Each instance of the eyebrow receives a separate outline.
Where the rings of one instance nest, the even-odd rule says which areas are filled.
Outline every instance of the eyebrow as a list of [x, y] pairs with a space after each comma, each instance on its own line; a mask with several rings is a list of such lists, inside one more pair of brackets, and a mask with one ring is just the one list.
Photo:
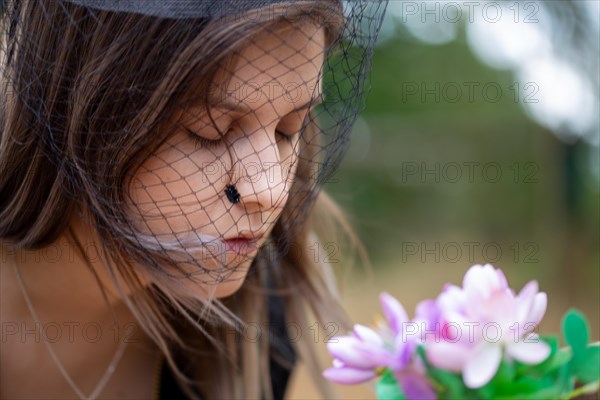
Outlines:
[[[211, 102], [212, 107], [226, 109], [236, 112], [245, 112], [249, 113], [253, 110], [246, 106], [241, 103], [237, 103], [226, 100], [221, 101], [217, 101]], [[307, 103], [295, 108], [290, 112], [299, 111], [309, 107], [313, 104], [315, 106], [324, 102], [325, 100], [323, 93], [319, 93], [319, 94], [311, 99]]]

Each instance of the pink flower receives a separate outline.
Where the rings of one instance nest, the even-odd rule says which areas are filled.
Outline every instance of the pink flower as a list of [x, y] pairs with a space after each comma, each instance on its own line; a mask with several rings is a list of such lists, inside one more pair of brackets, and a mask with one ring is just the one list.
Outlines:
[[383, 327], [379, 333], [365, 326], [356, 324], [351, 336], [334, 337], [326, 346], [333, 358], [333, 367], [328, 369], [323, 372], [324, 377], [334, 382], [342, 384], [358, 384], [369, 380], [377, 376], [377, 370], [388, 368], [392, 370], [405, 395], [409, 400], [422, 399], [435, 399], [436, 395], [430, 384], [422, 374], [422, 368], [414, 362], [414, 356], [416, 345], [415, 340], [405, 340], [403, 329], [409, 321], [406, 312], [400, 303], [387, 293], [382, 293], [380, 299], [383, 311], [388, 325]]
[[424, 375], [424, 367], [419, 363], [415, 353], [417, 345], [416, 337], [410, 335], [406, 330], [414, 324], [409, 320], [405, 309], [397, 299], [385, 292], [380, 294], [380, 301], [385, 317], [394, 337], [394, 363], [388, 366], [394, 371], [394, 375], [402, 390], [407, 399], [411, 400], [424, 399], [437, 399], [437, 395], [431, 384]]
[[342, 384], [355, 384], [364, 382], [375, 377], [377, 368], [385, 367], [393, 363], [393, 356], [390, 350], [386, 348], [384, 342], [378, 333], [368, 327], [356, 324], [351, 336], [340, 336], [332, 338], [327, 345], [328, 350], [334, 359], [332, 368], [329, 368], [323, 373], [326, 378], [334, 382]]
[[478, 388], [489, 382], [496, 373], [505, 350], [505, 357], [514, 359], [527, 364], [537, 364], [546, 359], [550, 352], [549, 345], [538, 340], [532, 332], [544, 316], [547, 301], [546, 294], [538, 291], [537, 281], [529, 281], [517, 295], [509, 287], [503, 273], [489, 264], [472, 266], [465, 275], [462, 288], [449, 284], [433, 303], [422, 303], [417, 311], [417, 318], [425, 322], [425, 332], [437, 332], [424, 339], [427, 359], [436, 367], [457, 372], [462, 372], [465, 385], [470, 388]]
[[327, 369], [323, 372], [323, 376], [330, 381], [340, 384], [357, 384], [365, 382], [377, 376], [376, 371], [369, 369], [356, 368], [346, 365], [338, 359], [333, 359], [333, 367]]

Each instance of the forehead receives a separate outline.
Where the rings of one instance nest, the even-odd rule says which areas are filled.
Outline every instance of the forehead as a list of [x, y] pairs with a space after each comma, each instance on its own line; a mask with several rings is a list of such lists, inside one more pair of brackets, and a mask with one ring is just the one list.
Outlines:
[[248, 44], [235, 54], [224, 73], [214, 81], [219, 90], [213, 93], [211, 103], [216, 106], [220, 103], [236, 104], [242, 109], [251, 109], [257, 113], [269, 109], [284, 113], [307, 103], [322, 92], [320, 75], [324, 60], [325, 37], [323, 28], [310, 22], [292, 24], [282, 23], [262, 32], [250, 40]]

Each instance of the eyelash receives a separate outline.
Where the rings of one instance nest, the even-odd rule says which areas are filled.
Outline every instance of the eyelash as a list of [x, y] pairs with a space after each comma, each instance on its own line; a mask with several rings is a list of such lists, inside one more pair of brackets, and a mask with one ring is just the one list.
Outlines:
[[[187, 132], [192, 138], [196, 143], [196, 149], [202, 148], [205, 149], [210, 149], [215, 148], [222, 144], [223, 139], [213, 140], [207, 139], [200, 136], [191, 130], [187, 128], [185, 128]], [[286, 142], [291, 143], [292, 141], [292, 135], [283, 132], [278, 130], [274, 131], [283, 137]]]
[[284, 139], [285, 140], [289, 143], [293, 142], [292, 141], [292, 137], [295, 135], [285, 133], [278, 130], [275, 130], [275, 133], [277, 133], [281, 135]]

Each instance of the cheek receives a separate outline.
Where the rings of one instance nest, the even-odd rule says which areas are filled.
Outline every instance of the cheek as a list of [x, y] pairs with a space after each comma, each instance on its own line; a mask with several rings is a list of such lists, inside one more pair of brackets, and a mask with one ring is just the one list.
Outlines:
[[[253, 214], [254, 220], [249, 220], [248, 212], [241, 207], [232, 207], [223, 194], [225, 186], [229, 181], [228, 173], [232, 172], [230, 155], [226, 147], [211, 149], [196, 149], [194, 143], [188, 137], [175, 137], [170, 142], [165, 144], [153, 155], [146, 160], [131, 179], [129, 186], [129, 215], [141, 238], [157, 244], [159, 253], [168, 248], [168, 258], [182, 270], [173, 271], [176, 276], [192, 275], [192, 279], [181, 279], [199, 295], [214, 289], [216, 297], [224, 297], [236, 292], [243, 283], [254, 256], [249, 254], [240, 259], [230, 253], [224, 253], [223, 249], [203, 246], [198, 239], [202, 234], [215, 237], [235, 231], [238, 226], [244, 228], [261, 226], [270, 230], [283, 211], [283, 207], [278, 207], [262, 215]], [[298, 165], [299, 138], [295, 138], [291, 143], [281, 144], [281, 172], [287, 176], [286, 191], [290, 191]], [[212, 273], [216, 273], [226, 265], [225, 278], [222, 282]], [[200, 267], [212, 270], [208, 275]], [[190, 245], [183, 239], [191, 239], [194, 243]]]
[[286, 185], [288, 193], [295, 179], [296, 173], [300, 159], [299, 155], [300, 143], [299, 135], [295, 135], [295, 137], [289, 142], [284, 139], [279, 139], [278, 146], [281, 162], [281, 166], [280, 166], [282, 175], [286, 177]]
[[226, 149], [208, 151], [204, 150], [198, 151], [189, 139], [176, 136], [146, 160], [130, 180], [129, 187], [130, 206], [133, 222], [139, 221], [137, 228], [144, 228], [152, 233], [171, 233], [184, 232], [199, 228], [207, 224], [210, 220], [208, 212], [216, 207], [215, 201], [225, 186], [229, 167]]

